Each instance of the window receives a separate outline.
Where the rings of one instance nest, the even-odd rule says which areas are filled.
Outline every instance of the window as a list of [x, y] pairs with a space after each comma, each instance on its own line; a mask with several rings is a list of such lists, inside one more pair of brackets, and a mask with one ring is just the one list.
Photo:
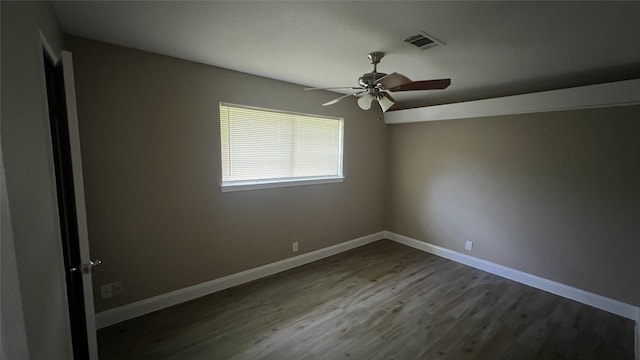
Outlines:
[[222, 190], [227, 191], [321, 183], [342, 181], [343, 119], [254, 108], [250, 107], [220, 103], [220, 113], [222, 180]]

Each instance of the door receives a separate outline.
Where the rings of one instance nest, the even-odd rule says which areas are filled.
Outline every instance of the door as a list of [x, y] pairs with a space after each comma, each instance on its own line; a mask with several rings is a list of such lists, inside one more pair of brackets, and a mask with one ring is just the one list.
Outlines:
[[89, 360], [98, 360], [98, 351], [96, 337], [96, 330], [92, 279], [91, 272], [93, 267], [101, 264], [101, 260], [92, 260], [90, 256], [84, 190], [84, 185], [82, 171], [82, 164], [76, 102], [75, 82], [74, 77], [72, 56], [71, 52], [62, 51], [62, 66], [65, 90], [65, 102], [67, 110], [68, 127], [70, 140], [71, 159], [73, 174], [78, 234], [78, 242], [82, 275], [84, 308], [89, 310], [85, 312], [85, 321], [88, 341], [89, 355]]
[[66, 273], [67, 293], [74, 360], [85, 359], [98, 360], [91, 274], [92, 266], [99, 265], [101, 261], [91, 261], [89, 255], [88, 236], [86, 218], [79, 137], [75, 98], [75, 91], [71, 53], [63, 51], [61, 61], [56, 62], [53, 56], [45, 50], [44, 57], [46, 83], [55, 173], [61, 236]]

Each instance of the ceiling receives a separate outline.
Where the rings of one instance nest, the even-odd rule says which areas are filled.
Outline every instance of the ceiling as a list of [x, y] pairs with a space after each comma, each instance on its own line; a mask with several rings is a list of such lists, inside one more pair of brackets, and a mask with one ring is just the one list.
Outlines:
[[[539, 2], [517, 1], [504, 2], [420, 1], [284, 1], [136, 2], [91, 1], [87, 2], [54, 2], [54, 8], [65, 32], [74, 35], [313, 87], [356, 86], [358, 76], [371, 70], [366, 54], [374, 50], [387, 52], [377, 70], [384, 72], [399, 72], [415, 80], [452, 77], [452, 84], [447, 90], [417, 91], [394, 94], [400, 108], [420, 106], [517, 94], [635, 78], [640, 78], [640, 43], [636, 29], [640, 11], [640, 2]], [[418, 49], [402, 40], [423, 30], [447, 44], [426, 50]]]

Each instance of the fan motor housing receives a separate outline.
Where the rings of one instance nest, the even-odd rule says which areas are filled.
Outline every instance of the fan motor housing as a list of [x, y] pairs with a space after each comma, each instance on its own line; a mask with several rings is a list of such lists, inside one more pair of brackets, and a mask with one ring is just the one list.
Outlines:
[[358, 81], [359, 84], [364, 87], [373, 87], [374, 82], [383, 77], [387, 75], [388, 74], [383, 73], [374, 72], [370, 73], [366, 73], [361, 76]]

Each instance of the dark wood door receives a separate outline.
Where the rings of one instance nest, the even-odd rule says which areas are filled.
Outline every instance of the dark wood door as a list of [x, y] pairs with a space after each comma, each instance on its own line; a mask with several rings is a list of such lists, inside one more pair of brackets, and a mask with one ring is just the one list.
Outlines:
[[64, 78], [61, 64], [55, 64], [45, 51], [44, 58], [49, 114], [55, 172], [57, 196], [61, 236], [66, 273], [67, 293], [74, 359], [89, 359], [88, 343], [84, 301], [82, 272], [76, 212], [71, 153], [64, 87]]

